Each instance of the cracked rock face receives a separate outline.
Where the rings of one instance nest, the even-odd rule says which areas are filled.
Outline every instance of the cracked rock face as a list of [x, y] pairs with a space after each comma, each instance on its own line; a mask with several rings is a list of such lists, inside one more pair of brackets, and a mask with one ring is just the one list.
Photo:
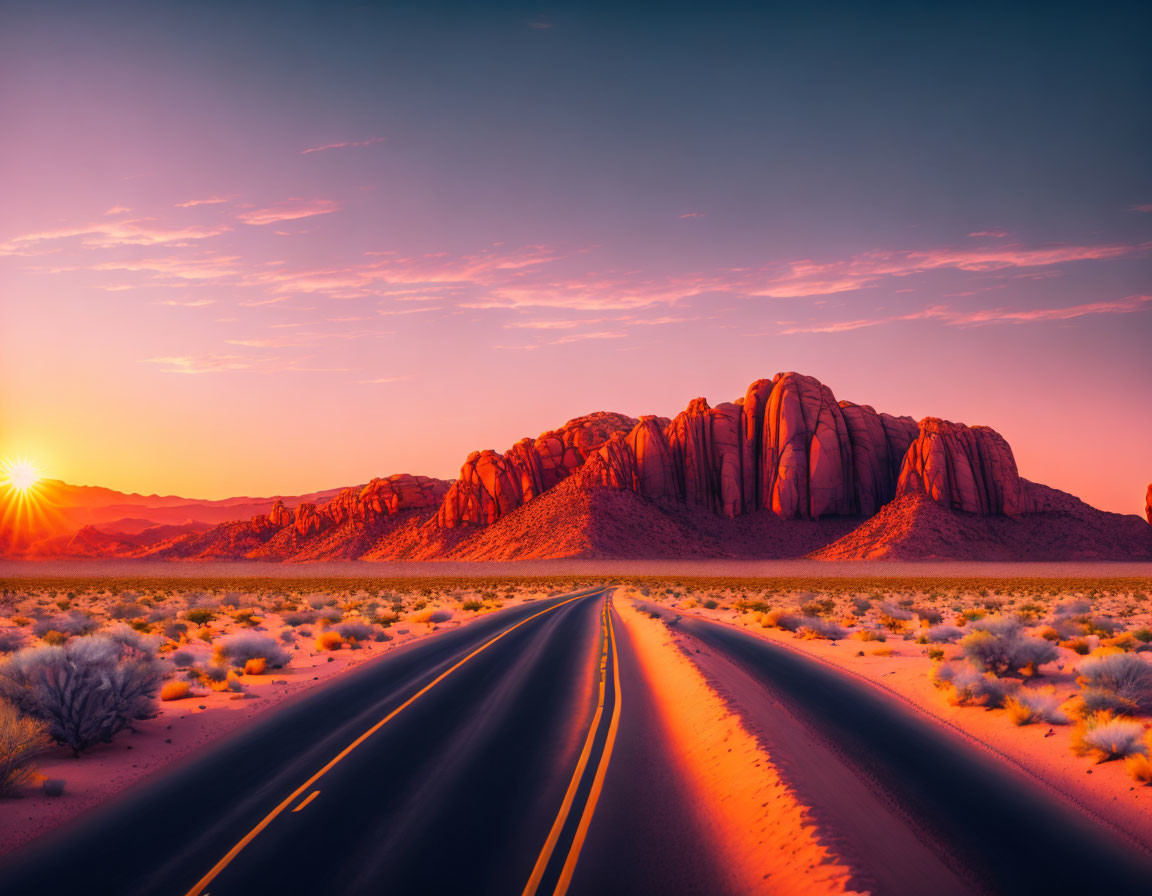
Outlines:
[[345, 488], [325, 504], [303, 503], [294, 510], [286, 509], [281, 501], [277, 501], [268, 515], [257, 515], [247, 524], [255, 535], [265, 537], [292, 525], [301, 536], [307, 537], [323, 532], [349, 520], [359, 524], [370, 524], [403, 510], [438, 507], [448, 490], [450, 483], [429, 477], [397, 474], [389, 477], [375, 479], [362, 487]]
[[522, 439], [504, 454], [489, 450], [474, 452], [466, 461], [457, 480], [448, 491], [436, 516], [440, 526], [450, 528], [470, 524], [489, 524], [559, 483], [584, 465], [588, 456], [598, 450], [615, 434], [626, 434], [638, 421], [624, 415], [608, 412], [598, 412], [571, 420], [559, 429], [543, 433], [535, 439]]
[[752, 383], [742, 398], [713, 407], [703, 398], [695, 398], [672, 421], [647, 415], [635, 420], [619, 414], [602, 413], [576, 419], [535, 439], [523, 439], [506, 452], [482, 451], [470, 455], [437, 514], [440, 525], [488, 524], [537, 497], [580, 468], [587, 484], [632, 491], [653, 500], [677, 502], [731, 517], [767, 508], [783, 519], [817, 519], [830, 516], [872, 516], [899, 494], [920, 492], [953, 509], [975, 513], [1016, 515], [1030, 510], [1008, 444], [993, 430], [928, 419], [918, 425], [912, 418], [879, 413], [871, 407], [837, 400], [829, 388], [810, 376], [784, 373]]
[[937, 503], [950, 509], [974, 514], [1018, 516], [1031, 510], [1010, 447], [998, 433], [988, 427], [978, 426], [971, 427], [934, 418], [926, 418], [920, 423], [919, 434], [905, 455], [897, 486], [897, 495], [924, 494]]

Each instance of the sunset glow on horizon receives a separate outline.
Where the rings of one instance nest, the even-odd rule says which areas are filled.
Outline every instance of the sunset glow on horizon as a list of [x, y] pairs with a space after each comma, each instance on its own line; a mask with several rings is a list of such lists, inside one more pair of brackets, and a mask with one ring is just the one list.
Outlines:
[[[916, 419], [933, 416], [996, 428], [1012, 445], [1021, 474], [1118, 513], [1142, 512], [1152, 428], [1152, 185], [1146, 128], [1130, 114], [1145, 102], [1149, 62], [1121, 9], [982, 15], [902, 6], [867, 16], [845, 9], [813, 26], [786, 9], [752, 9], [716, 19], [702, 9], [639, 12], [509, 5], [484, 12], [335, 4], [322, 17], [296, 4], [277, 12], [226, 4], [42, 4], [11, 9], [0, 37], [1, 106], [10, 138], [0, 148], [5, 205], [0, 228], [0, 457], [31, 458], [66, 482], [198, 498], [305, 493], [405, 471], [452, 479], [471, 450], [499, 449], [592, 410], [673, 416], [698, 394], [714, 403], [736, 399], [752, 380], [792, 369], [821, 379], [838, 397]], [[14, 485], [43, 474], [15, 465], [4, 473]]]

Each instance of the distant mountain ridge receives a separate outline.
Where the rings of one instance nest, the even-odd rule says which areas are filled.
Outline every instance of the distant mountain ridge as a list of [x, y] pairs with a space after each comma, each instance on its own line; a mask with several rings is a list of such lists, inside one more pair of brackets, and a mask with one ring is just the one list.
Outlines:
[[[694, 398], [675, 419], [597, 411], [500, 451], [486, 450], [470, 453], [454, 482], [400, 473], [357, 486], [287, 500], [237, 498], [221, 502], [195, 502], [196, 519], [156, 519], [194, 506], [157, 498], [162, 505], [139, 515], [156, 524], [218, 523], [156, 542], [155, 526], [85, 531], [59, 549], [63, 555], [199, 560], [246, 559], [299, 562], [338, 559], [454, 559], [711, 557], [853, 559], [1152, 559], [1152, 527], [1138, 517], [1100, 512], [1070, 495], [1020, 478], [1010, 446], [995, 430], [928, 417], [918, 422], [838, 399], [826, 385], [792, 371], [754, 382], [740, 398], [711, 407], [705, 398]], [[125, 505], [86, 508], [90, 518]], [[224, 520], [202, 517], [230, 513]]]

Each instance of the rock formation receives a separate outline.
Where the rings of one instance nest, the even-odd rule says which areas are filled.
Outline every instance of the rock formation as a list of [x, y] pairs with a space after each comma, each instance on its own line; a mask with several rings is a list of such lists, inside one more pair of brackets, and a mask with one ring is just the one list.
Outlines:
[[699, 397], [671, 421], [645, 415], [636, 421], [618, 414], [600, 414], [571, 421], [559, 430], [519, 442], [503, 455], [490, 451], [470, 455], [438, 515], [439, 525], [451, 528], [467, 523], [489, 524], [553, 487], [591, 457], [588, 482], [633, 491], [650, 499], [680, 502], [731, 518], [760, 509], [769, 509], [784, 519], [871, 515], [894, 496], [902, 458], [919, 433], [913, 419], [876, 413], [871, 407], [836, 401], [830, 389], [810, 377], [787, 373], [753, 383], [742, 398], [713, 407]]
[[489, 450], [471, 453], [461, 469], [459, 478], [448, 491], [437, 515], [438, 524], [446, 529], [466, 524], [489, 524], [553, 487], [583, 465], [588, 456], [602, 446], [615, 433], [626, 433], [638, 423], [633, 418], [610, 412], [599, 412], [571, 420], [559, 429], [543, 433], [534, 440], [525, 437], [504, 454]]
[[1145, 499], [1146, 503], [1145, 511], [1147, 520], [1151, 526], [1152, 524], [1152, 483], [1150, 483], [1147, 490]]
[[906, 453], [897, 485], [897, 495], [922, 494], [948, 509], [976, 514], [1018, 516], [1031, 510], [1011, 449], [1003, 438], [991, 428], [980, 426], [971, 427], [934, 418], [925, 418], [920, 424], [918, 436]]

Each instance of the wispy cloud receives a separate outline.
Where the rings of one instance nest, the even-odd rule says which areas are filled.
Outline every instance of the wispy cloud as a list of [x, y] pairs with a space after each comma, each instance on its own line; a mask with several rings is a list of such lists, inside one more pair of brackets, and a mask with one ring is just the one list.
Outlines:
[[678, 215], [678, 218], [682, 220], [696, 219], [706, 217], [706, 213], [695, 211], [688, 211]]
[[169, 299], [160, 301], [156, 304], [177, 307], [192, 308], [209, 306], [215, 304], [215, 300], [202, 298], [187, 300]]
[[1152, 213], [1152, 203], [1147, 203], [1145, 204], [1139, 204], [1131, 206], [1131, 210], [1141, 213]]
[[365, 379], [357, 380], [356, 383], [361, 384], [386, 384], [406, 381], [411, 378], [404, 376], [398, 376], [396, 377], [382, 377], [370, 379]]
[[236, 197], [232, 196], [213, 196], [188, 200], [174, 204], [177, 208], [187, 208], [208, 205], [213, 205], [226, 203], [231, 201]]
[[237, 215], [238, 219], [250, 225], [258, 226], [334, 213], [342, 207], [336, 200], [291, 198], [262, 208], [241, 211]]
[[235, 355], [219, 355], [211, 354], [198, 356], [169, 356], [144, 359], [145, 363], [158, 364], [163, 372], [186, 375], [196, 375], [256, 370], [260, 365], [250, 359]]
[[1064, 307], [1033, 309], [1012, 309], [1002, 308], [962, 311], [942, 304], [906, 314], [872, 318], [866, 318], [811, 325], [790, 326], [780, 331], [784, 334], [823, 333], [839, 333], [893, 323], [922, 320], [936, 320], [950, 326], [966, 326], [999, 323], [1022, 323], [1069, 320], [1088, 315], [1133, 313], [1152, 306], [1152, 295], [1134, 295], [1117, 300], [1096, 302]]
[[77, 239], [82, 247], [89, 249], [105, 249], [137, 246], [180, 245], [221, 235], [232, 229], [228, 224], [175, 227], [162, 225], [153, 219], [123, 219], [97, 221], [86, 225], [45, 230], [18, 235], [0, 244], [0, 255], [37, 254], [61, 241]]
[[386, 137], [373, 137], [365, 140], [336, 142], [308, 148], [299, 152], [303, 155], [337, 149], [364, 147], [386, 142]]
[[999, 230], [982, 230], [969, 233], [968, 236], [972, 238], [988, 238], [999, 239], [1006, 238], [1010, 235], [1007, 232]]
[[762, 287], [753, 289], [749, 294], [782, 298], [832, 294], [866, 288], [884, 280], [946, 269], [985, 273], [1055, 265], [1069, 262], [1110, 260], [1148, 251], [1152, 243], [1027, 248], [1020, 246], [1003, 246], [967, 249], [936, 249], [924, 251], [872, 252], [854, 256], [844, 261], [819, 263], [808, 260], [792, 262], [787, 272], [767, 279]]

